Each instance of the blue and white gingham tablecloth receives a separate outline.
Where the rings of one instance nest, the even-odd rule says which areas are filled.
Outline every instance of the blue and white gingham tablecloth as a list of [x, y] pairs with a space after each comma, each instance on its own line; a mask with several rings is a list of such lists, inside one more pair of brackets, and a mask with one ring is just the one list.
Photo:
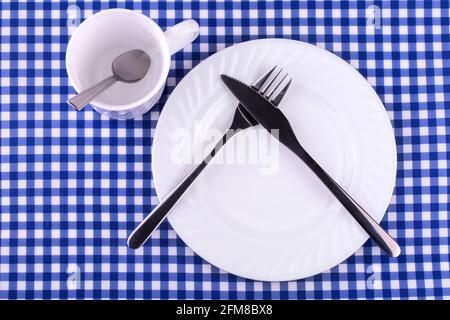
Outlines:
[[[338, 299], [373, 298], [398, 299], [450, 298], [449, 248], [450, 60], [449, 1], [247, 1], [53, 1], [2, 1], [0, 15], [0, 73], [0, 298], [20, 299], [24, 298], [63, 299], [71, 298], [118, 299], [122, 298], [251, 299]], [[179, 80], [194, 66], [216, 51], [236, 43], [266, 37], [280, 37], [301, 40], [330, 50], [357, 68], [374, 87], [384, 103], [395, 130], [398, 155], [398, 173], [393, 198], [382, 224], [400, 243], [404, 253], [397, 259], [387, 258], [370, 240], [347, 261], [319, 275], [298, 281], [275, 283], [250, 281], [221, 271], [194, 254], [177, 236], [168, 223], [164, 222], [142, 251], [134, 251], [127, 248], [125, 240], [136, 224], [157, 202], [152, 182], [151, 161], [152, 136], [163, 104]], [[192, 45], [174, 56], [167, 86], [160, 104], [141, 118], [124, 121], [112, 120], [101, 116], [89, 107], [82, 112], [73, 111], [64, 102], [74, 90], [69, 86], [65, 66], [65, 52], [74, 20], [67, 18], [78, 8], [82, 19], [106, 8], [123, 7], [141, 12], [154, 19], [164, 28], [187, 18], [195, 18], [201, 24], [201, 35]]]

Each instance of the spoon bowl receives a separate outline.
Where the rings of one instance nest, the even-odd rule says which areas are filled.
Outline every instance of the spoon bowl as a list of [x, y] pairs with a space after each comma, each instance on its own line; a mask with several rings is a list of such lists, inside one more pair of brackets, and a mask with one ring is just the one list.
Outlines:
[[66, 102], [77, 110], [81, 110], [96, 97], [109, 88], [118, 81], [129, 83], [134, 83], [144, 78], [150, 68], [151, 62], [150, 56], [143, 50], [134, 49], [124, 52], [115, 59], [112, 64], [112, 71], [113, 75], [92, 86], [71, 98]]
[[136, 49], [128, 51], [120, 55], [113, 61], [112, 66], [112, 71], [115, 78], [119, 81], [130, 83], [136, 82], [144, 78], [148, 71], [151, 64], [151, 60], [149, 55], [145, 51]]

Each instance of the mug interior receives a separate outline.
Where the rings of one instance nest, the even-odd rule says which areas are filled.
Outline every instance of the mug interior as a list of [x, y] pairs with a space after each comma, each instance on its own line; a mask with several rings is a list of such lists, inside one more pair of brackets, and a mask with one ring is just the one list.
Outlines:
[[133, 83], [118, 82], [93, 100], [91, 104], [97, 107], [115, 110], [133, 108], [144, 103], [157, 93], [164, 84], [168, 73], [170, 61], [168, 49], [164, 34], [156, 23], [149, 18], [139, 13], [124, 9], [112, 9], [100, 12], [86, 19], [76, 30], [69, 41], [66, 58], [67, 72], [74, 88], [79, 92], [112, 75], [112, 63], [117, 56], [129, 50], [136, 49], [144, 50], [151, 57], [151, 64], [148, 72], [144, 78], [137, 82]]

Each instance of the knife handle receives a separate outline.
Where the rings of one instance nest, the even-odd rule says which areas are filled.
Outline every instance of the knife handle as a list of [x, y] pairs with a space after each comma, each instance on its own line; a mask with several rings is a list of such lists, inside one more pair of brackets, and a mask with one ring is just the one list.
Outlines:
[[152, 210], [147, 216], [135, 229], [128, 238], [127, 244], [130, 248], [135, 249], [139, 248], [143, 244], [144, 244], [151, 235], [168, 215], [170, 211], [181, 198], [195, 180], [217, 153], [217, 152], [235, 132], [234, 130], [230, 129], [227, 132], [217, 144], [207, 157], [186, 176], [162, 201], [159, 205]]
[[333, 194], [376, 243], [391, 257], [396, 257], [400, 254], [401, 250], [399, 246], [393, 238], [368, 214], [324, 169], [323, 170], [320, 166], [297, 141], [295, 145], [291, 144], [290, 148], [299, 158], [303, 160], [306, 164], [317, 176]]

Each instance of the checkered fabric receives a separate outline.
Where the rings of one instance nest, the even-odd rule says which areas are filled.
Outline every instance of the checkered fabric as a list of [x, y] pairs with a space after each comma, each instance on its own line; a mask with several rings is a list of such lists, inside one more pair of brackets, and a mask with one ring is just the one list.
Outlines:
[[[10, 1], [1, 0], [0, 175], [0, 298], [19, 299], [68, 299], [72, 298], [115, 299], [129, 298], [162, 299], [401, 299], [450, 298], [449, 249], [449, 162], [450, 94], [449, 1], [248, 1], [75, 1]], [[383, 101], [395, 128], [398, 156], [398, 171], [394, 196], [382, 224], [398, 241], [404, 252], [396, 259], [387, 258], [370, 240], [349, 259], [328, 271], [310, 278], [291, 282], [254, 282], [222, 271], [204, 261], [182, 242], [166, 221], [142, 250], [134, 251], [127, 248], [125, 238], [158, 201], [152, 184], [151, 157], [152, 136], [163, 104], [179, 80], [193, 67], [210, 55], [227, 46], [247, 40], [266, 37], [280, 37], [301, 40], [330, 50], [357, 68], [373, 86]], [[65, 69], [65, 52], [73, 19], [69, 19], [68, 7], [72, 5], [78, 6], [82, 20], [101, 10], [117, 7], [132, 9], [148, 15], [164, 28], [187, 18], [195, 18], [201, 24], [201, 35], [191, 46], [173, 56], [167, 87], [159, 104], [142, 118], [123, 121], [104, 118], [89, 107], [81, 112], [72, 111], [65, 102], [72, 90]]]

